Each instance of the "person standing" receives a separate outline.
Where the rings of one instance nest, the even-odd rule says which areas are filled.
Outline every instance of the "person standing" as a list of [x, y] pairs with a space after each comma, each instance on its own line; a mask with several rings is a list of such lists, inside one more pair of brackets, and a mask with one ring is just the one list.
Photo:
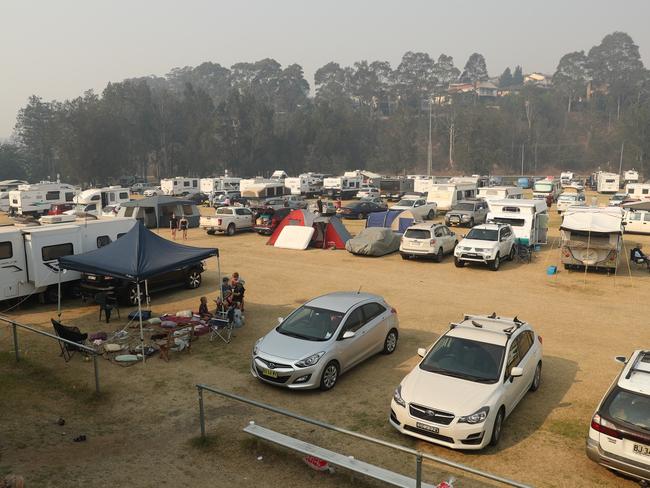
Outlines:
[[183, 240], [187, 240], [187, 231], [189, 223], [185, 215], [183, 214], [179, 222], [179, 227], [182, 233], [182, 238]]
[[335, 207], [338, 211], [339, 208], [340, 210], [342, 206], [342, 202], [340, 197], [338, 197], [335, 202]]
[[318, 196], [316, 203], [317, 209], [317, 213], [322, 215], [323, 211], [323, 203], [320, 196]]
[[171, 235], [174, 241], [175, 239], [176, 241], [176, 235], [178, 227], [178, 218], [177, 218], [175, 213], [172, 213], [172, 214], [169, 221], [170, 223]]

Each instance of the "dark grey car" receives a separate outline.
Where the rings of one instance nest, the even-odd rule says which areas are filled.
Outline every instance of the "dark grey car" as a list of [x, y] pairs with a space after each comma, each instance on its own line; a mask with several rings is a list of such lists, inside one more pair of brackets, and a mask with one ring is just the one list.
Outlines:
[[445, 217], [445, 222], [448, 226], [453, 225], [461, 225], [471, 227], [480, 224], [485, 223], [488, 212], [488, 207], [487, 202], [480, 200], [461, 200], [454, 205], [450, 211], [448, 211]]

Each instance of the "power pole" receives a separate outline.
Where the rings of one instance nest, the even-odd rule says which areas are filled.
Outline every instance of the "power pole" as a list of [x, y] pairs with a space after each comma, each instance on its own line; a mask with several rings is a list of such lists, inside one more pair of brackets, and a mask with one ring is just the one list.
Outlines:
[[432, 176], [432, 100], [433, 99], [429, 98], [429, 123], [428, 146], [427, 169], [427, 176], [430, 177]]
[[454, 168], [454, 134], [455, 130], [454, 123], [452, 122], [449, 129], [449, 164], [450, 168]]
[[619, 163], [619, 175], [622, 175], [622, 168], [624, 149], [624, 140], [621, 145]]
[[522, 144], [521, 147], [521, 174], [523, 177], [524, 171], [524, 150], [525, 144]]

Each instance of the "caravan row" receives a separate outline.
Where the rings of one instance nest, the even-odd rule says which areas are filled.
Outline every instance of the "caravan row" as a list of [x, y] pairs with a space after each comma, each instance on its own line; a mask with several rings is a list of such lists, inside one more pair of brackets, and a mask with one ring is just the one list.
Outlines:
[[[38, 294], [42, 300], [56, 301], [59, 276], [57, 261], [62, 256], [79, 254], [100, 248], [117, 239], [130, 230], [136, 221], [132, 219], [113, 218], [111, 219], [75, 221], [76, 222], [35, 226], [10, 226], [0, 227], [0, 300], [24, 297]], [[66, 270], [60, 276], [62, 284], [68, 287], [80, 279], [80, 273]]]

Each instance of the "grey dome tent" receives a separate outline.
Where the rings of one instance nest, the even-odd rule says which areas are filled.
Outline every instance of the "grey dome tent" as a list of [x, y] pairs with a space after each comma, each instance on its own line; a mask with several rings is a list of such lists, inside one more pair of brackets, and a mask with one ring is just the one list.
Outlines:
[[[85, 273], [103, 275], [130, 280], [137, 285], [138, 307], [141, 345], [144, 346], [141, 303], [140, 294], [140, 283], [151, 277], [180, 268], [213, 256], [217, 256], [219, 275], [220, 277], [219, 249], [215, 248], [199, 248], [175, 243], [164, 238], [147, 229], [140, 220], [131, 230], [115, 241], [103, 247], [82, 254], [65, 256], [58, 259], [59, 271], [67, 269]], [[58, 313], [60, 317], [60, 297]], [[59, 298], [61, 293], [59, 279]]]

